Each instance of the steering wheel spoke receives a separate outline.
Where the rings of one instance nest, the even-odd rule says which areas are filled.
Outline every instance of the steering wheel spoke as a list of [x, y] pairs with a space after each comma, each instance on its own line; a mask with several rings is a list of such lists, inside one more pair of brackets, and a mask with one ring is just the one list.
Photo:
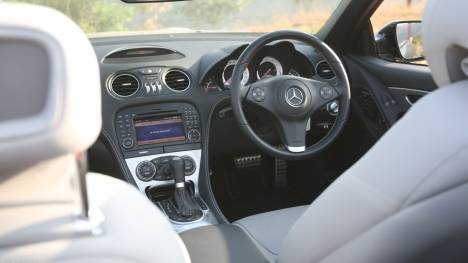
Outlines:
[[283, 143], [288, 151], [292, 153], [298, 153], [306, 151], [306, 130], [307, 126], [308, 118], [298, 120], [293, 120], [279, 119], [279, 123], [281, 127], [281, 134]]

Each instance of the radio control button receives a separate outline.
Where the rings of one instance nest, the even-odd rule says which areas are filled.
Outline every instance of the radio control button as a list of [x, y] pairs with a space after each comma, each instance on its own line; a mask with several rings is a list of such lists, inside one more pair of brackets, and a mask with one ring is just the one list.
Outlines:
[[136, 169], [136, 174], [139, 179], [143, 181], [151, 181], [156, 173], [156, 169], [155, 165], [151, 162], [147, 161], [142, 161], [144, 162], [139, 163]]
[[200, 134], [199, 130], [195, 129], [193, 129], [189, 131], [187, 136], [188, 136], [189, 141], [192, 142], [199, 142], [201, 138], [201, 134]]
[[127, 138], [129, 137], [125, 138], [122, 141], [122, 147], [126, 149], [131, 149], [134, 145], [134, 140], [131, 138]]

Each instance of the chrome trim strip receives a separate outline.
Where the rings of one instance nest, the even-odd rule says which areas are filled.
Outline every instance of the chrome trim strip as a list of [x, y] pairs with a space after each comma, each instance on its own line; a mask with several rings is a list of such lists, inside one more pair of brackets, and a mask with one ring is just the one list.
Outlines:
[[297, 153], [304, 152], [306, 149], [306, 147], [304, 146], [295, 147], [291, 146], [286, 146], [286, 147], [290, 152]]
[[[141, 88], [139, 79], [137, 77], [132, 74], [128, 73], [121, 73], [119, 74], [110, 75], [106, 82], [107, 89], [109, 94], [114, 97], [120, 99], [122, 99], [130, 97], [136, 94], [140, 89]], [[123, 96], [115, 93], [112, 88], [112, 85], [115, 79], [120, 76], [130, 76], [134, 78], [137, 82], [138, 87], [137, 88], [134, 93], [131, 94], [126, 96]]]
[[397, 90], [408, 91], [416, 93], [428, 94], [432, 92], [423, 90], [411, 89], [405, 88], [395, 87], [387, 87], [392, 90]]
[[[183, 92], [190, 88], [191, 86], [191, 79], [188, 73], [180, 69], [176, 68], [170, 68], [163, 72], [161, 79], [164, 85], [170, 90], [174, 92]], [[165, 79], [167, 74], [173, 71], [176, 71], [181, 73], [185, 75], [187, 77], [188, 81], [188, 86], [182, 90], [175, 90], [168, 86]]]

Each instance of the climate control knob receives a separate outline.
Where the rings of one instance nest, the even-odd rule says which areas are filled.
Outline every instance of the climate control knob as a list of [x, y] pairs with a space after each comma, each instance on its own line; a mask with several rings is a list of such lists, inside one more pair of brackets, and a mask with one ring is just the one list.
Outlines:
[[144, 161], [140, 163], [139, 163], [136, 169], [136, 174], [139, 179], [146, 182], [152, 180], [156, 173], [156, 168], [154, 164], [152, 162], [148, 161]]
[[195, 129], [191, 129], [190, 131], [189, 129], [188, 135], [187, 133], [188, 139], [191, 142], [199, 142], [201, 138], [201, 135], [199, 130]]
[[185, 176], [189, 176], [193, 174], [195, 172], [196, 168], [196, 164], [194, 160], [191, 157], [187, 156], [183, 156], [181, 157], [184, 161], [184, 168]]

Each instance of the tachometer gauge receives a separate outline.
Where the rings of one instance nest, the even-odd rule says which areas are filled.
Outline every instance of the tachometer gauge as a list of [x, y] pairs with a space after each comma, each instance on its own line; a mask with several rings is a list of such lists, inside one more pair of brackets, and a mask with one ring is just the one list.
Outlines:
[[288, 75], [294, 76], [301, 77], [301, 74], [296, 70], [292, 68], [291, 68], [288, 73]]
[[260, 63], [257, 72], [257, 77], [260, 81], [260, 79], [264, 79], [276, 76], [279, 76], [283, 74], [283, 69], [281, 63], [276, 59], [272, 57], [264, 57]]
[[[223, 70], [222, 75], [223, 85], [224, 83], [225, 88], [230, 88], [230, 85], [233, 72], [235, 66], [237, 62], [237, 60], [230, 60], [228, 62]], [[248, 68], [247, 67], [243, 73], [243, 74], [241, 82], [241, 85], [244, 86], [247, 84], [250, 78], [250, 73]]]

